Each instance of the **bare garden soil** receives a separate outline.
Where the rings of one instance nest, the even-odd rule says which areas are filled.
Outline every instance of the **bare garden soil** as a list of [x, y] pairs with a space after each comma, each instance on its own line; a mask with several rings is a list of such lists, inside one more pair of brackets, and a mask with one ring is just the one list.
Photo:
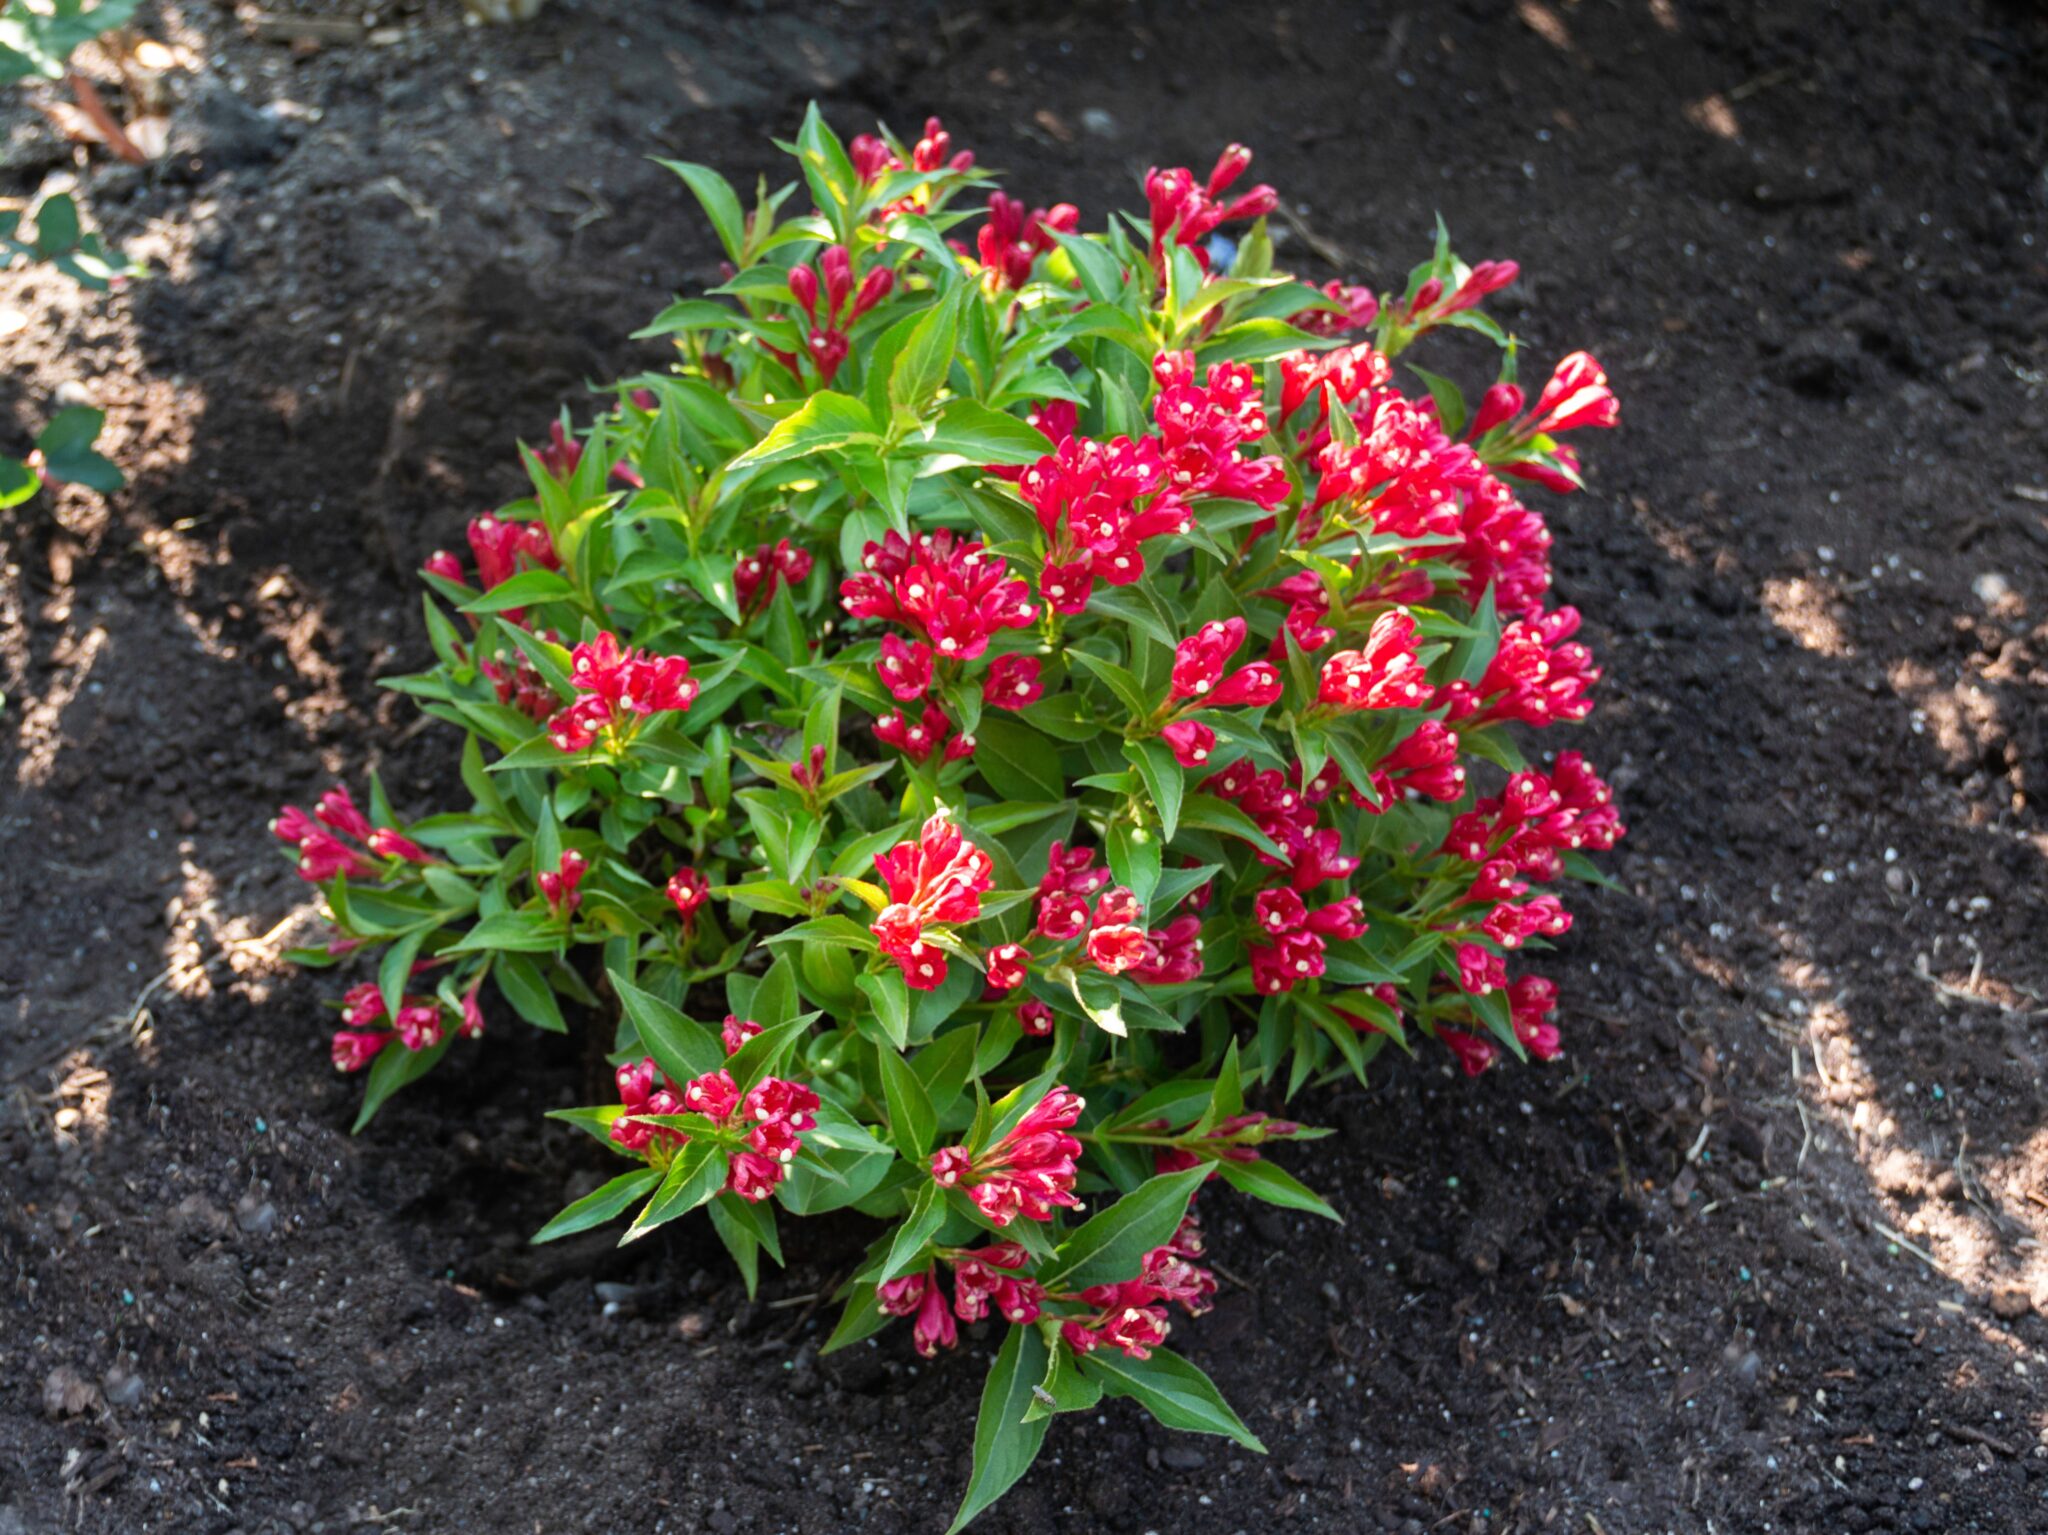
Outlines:
[[[169, 155], [145, 174], [98, 159], [77, 172], [83, 205], [155, 272], [109, 301], [17, 273], [0, 296], [34, 323], [1, 339], [0, 445], [18, 450], [52, 397], [97, 399], [132, 488], [105, 500], [73, 491], [0, 517], [0, 1532], [937, 1532], [961, 1490], [987, 1338], [925, 1366], [901, 1334], [819, 1360], [861, 1224], [805, 1222], [753, 1303], [699, 1221], [621, 1252], [604, 1233], [538, 1250], [525, 1237], [595, 1175], [588, 1144], [540, 1116], [588, 1091], [580, 1047], [502, 1026], [352, 1139], [355, 1092], [325, 1061], [332, 977], [296, 974], [277, 957], [310, 915], [263, 825], [277, 804], [374, 766], [412, 814], [459, 796], [447, 740], [374, 682], [425, 657], [414, 567], [517, 484], [512, 448], [591, 383], [660, 359], [626, 337], [675, 289], [717, 280], [709, 231], [654, 153], [755, 173], [815, 96], [845, 131], [937, 113], [1028, 201], [1129, 207], [1147, 163], [1201, 164], [1239, 137], [1289, 202], [1284, 252], [1313, 273], [1395, 283], [1444, 215], [1468, 258], [1515, 256], [1527, 274], [1504, 311], [1538, 368], [1579, 344], [1598, 353], [1624, 400], [1624, 429], [1587, 444], [1591, 490], [1556, 509], [1560, 597], [1581, 607], [1609, 676], [1582, 745], [1612, 775], [1632, 832], [1548, 969], [1565, 991], [1566, 1061], [1465, 1082], [1433, 1055], [1294, 1107], [1343, 1133], [1285, 1159], [1345, 1214], [1342, 1228], [1205, 1195], [1223, 1296], [1174, 1340], [1213, 1373], [1272, 1454], [1163, 1433], [1122, 1404], [1056, 1425], [1039, 1470], [985, 1520], [991, 1531], [2043, 1531], [2048, 1521], [2048, 446], [2048, 26], [2030, 5], [1461, 0], [1457, 5], [969, 5], [565, 3], [518, 28], [468, 29], [455, 6], [233, 8], [204, 0], [151, 14], [145, 30], [184, 52]], [[0, 123], [0, 196], [30, 195], [73, 154], [19, 102]]]

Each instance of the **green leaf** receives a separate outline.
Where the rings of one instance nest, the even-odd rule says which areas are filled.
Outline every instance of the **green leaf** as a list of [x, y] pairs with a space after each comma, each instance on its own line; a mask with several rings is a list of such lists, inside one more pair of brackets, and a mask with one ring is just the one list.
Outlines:
[[572, 600], [577, 596], [576, 588], [559, 573], [546, 569], [529, 569], [518, 572], [503, 582], [463, 604], [460, 611], [467, 613], [494, 613], [516, 608], [524, 608], [552, 602]]
[[927, 1243], [945, 1222], [948, 1212], [943, 1190], [926, 1176], [906, 1218], [896, 1231], [883, 1266], [873, 1277], [878, 1286], [898, 1277], [913, 1266]]
[[1026, 1420], [1034, 1399], [1031, 1387], [1044, 1377], [1048, 1349], [1037, 1327], [1011, 1326], [984, 1386], [974, 1437], [973, 1469], [962, 1503], [946, 1535], [956, 1535], [1022, 1477], [1035, 1460], [1043, 1444], [1049, 1419]]
[[352, 1133], [361, 1131], [390, 1096], [424, 1076], [448, 1050], [456, 1036], [455, 1031], [447, 1030], [440, 1042], [421, 1051], [411, 1051], [396, 1040], [380, 1051], [368, 1075], [363, 1102], [352, 1128]]
[[1183, 1219], [1189, 1202], [1210, 1173], [1206, 1165], [1151, 1179], [1089, 1220], [1059, 1245], [1050, 1269], [1038, 1275], [1048, 1288], [1076, 1291], [1098, 1284], [1118, 1282], [1136, 1277], [1145, 1254], [1169, 1241]]
[[1067, 652], [1069, 660], [1077, 661], [1103, 680], [1135, 719], [1143, 719], [1152, 713], [1156, 701], [1148, 697], [1144, 688], [1135, 675], [1125, 668], [1086, 651], [1075, 649]]
[[1214, 1164], [1232, 1187], [1268, 1203], [1317, 1215], [1342, 1225], [1342, 1218], [1328, 1203], [1276, 1164], [1266, 1160], [1243, 1162], [1225, 1158]]
[[42, 483], [36, 473], [21, 461], [0, 454], [0, 509], [5, 509], [22, 503], [34, 495]]
[[827, 1341], [819, 1350], [820, 1358], [861, 1341], [886, 1327], [893, 1318], [879, 1307], [876, 1285], [862, 1281], [851, 1288], [839, 1321]]
[[1102, 1349], [1080, 1359], [1081, 1372], [1099, 1381], [1110, 1395], [1134, 1399], [1167, 1428], [1224, 1436], [1255, 1452], [1265, 1454], [1265, 1447], [1248, 1429], [1202, 1370], [1167, 1349], [1155, 1349], [1142, 1361], [1114, 1349]]
[[906, 445], [931, 453], [951, 453], [978, 465], [1027, 465], [1054, 451], [1047, 436], [1021, 419], [991, 409], [973, 400], [961, 398], [947, 402], [937, 419], [922, 433], [907, 439]]
[[890, 404], [907, 419], [919, 418], [945, 381], [953, 361], [959, 305], [958, 296], [968, 291], [964, 284], [947, 297], [930, 307], [919, 319], [889, 372], [888, 397]]
[[677, 1152], [661, 1182], [660, 1187], [621, 1240], [621, 1246], [639, 1239], [655, 1228], [711, 1200], [724, 1186], [728, 1170], [728, 1156], [710, 1139], [692, 1139]]
[[1069, 798], [1066, 779], [1056, 746], [1036, 730], [1015, 719], [992, 712], [984, 715], [976, 736], [975, 767], [998, 795], [1008, 800], [1031, 802], [1063, 801]]
[[741, 1092], [745, 1093], [780, 1069], [790, 1050], [809, 1027], [817, 1015], [806, 1013], [766, 1027], [724, 1061], [724, 1068], [731, 1073]]
[[1136, 767], [1151, 797], [1152, 807], [1159, 817], [1162, 842], [1171, 842], [1178, 827], [1185, 786], [1183, 771], [1164, 741], [1154, 738], [1139, 742], [1126, 742], [1123, 753]]
[[891, 1050], [879, 1052], [880, 1071], [891, 1124], [892, 1137], [907, 1161], [921, 1165], [930, 1154], [937, 1133], [938, 1119], [926, 1088], [900, 1054]]
[[705, 1026], [689, 1019], [664, 999], [631, 983], [614, 969], [609, 978], [644, 1048], [668, 1078], [680, 1084], [723, 1067], [727, 1061], [720, 1041]]
[[1196, 793], [1185, 796], [1182, 811], [1182, 824], [1189, 827], [1226, 834], [1243, 840], [1277, 857], [1285, 857], [1280, 848], [1235, 804], [1207, 794]]
[[571, 1203], [529, 1239], [532, 1244], [541, 1244], [583, 1231], [612, 1220], [661, 1181], [662, 1174], [653, 1168], [640, 1168], [614, 1178], [593, 1192]]
[[1436, 406], [1440, 425], [1447, 436], [1455, 438], [1462, 434], [1468, 413], [1464, 396], [1456, 384], [1448, 379], [1409, 363], [1410, 370], [1424, 383]]
[[657, 162], [683, 179], [702, 206], [728, 256], [736, 266], [742, 263], [745, 239], [745, 217], [739, 198], [730, 184], [720, 173], [704, 165], [678, 160], [658, 159]]
[[907, 1046], [909, 1023], [909, 1000], [906, 982], [900, 970], [893, 969], [880, 973], [864, 973], [856, 977], [855, 984], [873, 1003], [877, 1019], [895, 1049], [900, 1051]]
[[1102, 1384], [1078, 1372], [1076, 1356], [1070, 1346], [1062, 1338], [1052, 1347], [1045, 1378], [1033, 1392], [1033, 1402], [1026, 1414], [1026, 1421], [1034, 1421], [1058, 1413], [1090, 1410], [1099, 1403], [1104, 1393]]
[[872, 416], [858, 399], [830, 391], [822, 391], [809, 397], [800, 409], [776, 424], [758, 443], [727, 464], [728, 475], [767, 466], [858, 443], [878, 443], [880, 439]]
[[61, 482], [80, 484], [104, 494], [120, 489], [125, 480], [113, 463], [92, 449], [104, 420], [104, 412], [85, 407], [69, 407], [58, 412], [35, 441], [50, 475]]

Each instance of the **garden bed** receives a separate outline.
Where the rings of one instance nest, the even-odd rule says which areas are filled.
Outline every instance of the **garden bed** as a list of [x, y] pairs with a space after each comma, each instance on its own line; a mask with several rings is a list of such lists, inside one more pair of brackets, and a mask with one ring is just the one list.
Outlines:
[[[516, 485], [510, 442], [540, 436], [560, 401], [660, 354], [616, 341], [676, 290], [715, 280], [716, 250], [654, 152], [758, 170], [813, 95], [847, 123], [940, 114], [1030, 201], [1126, 206], [1147, 163], [1195, 163], [1239, 137], [1296, 211], [1285, 250], [1311, 274], [1394, 282], [1439, 209], [1468, 249], [1524, 263], [1504, 318], [1543, 355], [1591, 344], [1629, 408], [1557, 523], [1560, 597], [1582, 609], [1609, 674], [1588, 735], [1633, 828], [1548, 969], [1566, 993], [1567, 1059], [1463, 1081], [1430, 1059], [1305, 1106], [1340, 1135], [1281, 1154], [1345, 1214], [1342, 1229], [1215, 1195], [1216, 1313], [1177, 1334], [1274, 1453], [1169, 1437], [1122, 1403], [1055, 1426], [1041, 1468], [987, 1517], [990, 1528], [1901, 1529], [2016, 1531], [2043, 1523], [2044, 1082], [2048, 488], [2040, 106], [2022, 93], [2045, 40], [2021, 15], [1952, 6], [1853, 24], [1816, 5], [1756, 25], [1704, 7], [1478, 6], [1354, 20], [1350, 6], [1127, 15], [1052, 31], [1027, 7], [843, 13], [555, 5], [526, 28], [476, 33], [439, 11], [393, 16], [375, 39], [304, 46], [210, 13], [164, 33], [204, 59], [179, 156], [156, 177], [95, 167], [81, 202], [159, 277], [104, 306], [8, 278], [0, 299], [67, 316], [12, 405], [85, 384], [133, 489], [6, 512], [0, 643], [11, 755], [0, 794], [0, 1168], [8, 1321], [0, 1338], [0, 1530], [942, 1529], [963, 1480], [981, 1361], [919, 1361], [900, 1337], [819, 1360], [859, 1223], [810, 1222], [750, 1303], [706, 1225], [687, 1221], [623, 1252], [602, 1232], [538, 1250], [524, 1240], [593, 1174], [585, 1141], [538, 1117], [597, 1088], [575, 1045], [498, 1033], [472, 1071], [430, 1078], [349, 1139], [354, 1093], [326, 1064], [327, 982], [277, 960], [305, 894], [262, 831], [274, 806], [371, 765], [411, 804], [452, 796], [447, 751], [372, 683], [426, 658], [412, 569]], [[45, 134], [17, 116], [6, 193], [33, 191]]]

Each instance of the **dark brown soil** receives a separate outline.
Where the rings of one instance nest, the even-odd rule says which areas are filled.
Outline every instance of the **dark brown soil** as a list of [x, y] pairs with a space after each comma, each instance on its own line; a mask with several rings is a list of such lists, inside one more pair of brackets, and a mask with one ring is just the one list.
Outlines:
[[[146, 176], [93, 163], [81, 199], [159, 274], [106, 304], [18, 274], [0, 292], [38, 324], [7, 340], [6, 447], [64, 383], [96, 394], [134, 488], [105, 502], [76, 493], [0, 515], [0, 1286], [0, 1532], [938, 1531], [962, 1486], [984, 1342], [925, 1367], [899, 1338], [820, 1362], [827, 1292], [860, 1242], [857, 1226], [810, 1228], [750, 1305], [704, 1227], [620, 1253], [603, 1237], [533, 1253], [523, 1238], [591, 1174], [582, 1149], [538, 1117], [581, 1092], [576, 1052], [500, 1032], [355, 1139], [322, 1046], [329, 981], [277, 962], [305, 894], [263, 835], [273, 805], [374, 765], [411, 810], [455, 797], [445, 742], [373, 683], [425, 651], [410, 568], [512, 484], [511, 444], [594, 381], [655, 356], [622, 339], [673, 289], [711, 277], [712, 243], [655, 152], [756, 171], [814, 93], [846, 129], [936, 112], [1030, 199], [1129, 206], [1146, 163], [1204, 162], [1229, 137], [1253, 143], [1318, 249], [1380, 283], [1406, 270], [1441, 209], [1469, 257], [1516, 256], [1532, 357], [1590, 346], [1625, 398], [1625, 429], [1591, 445], [1592, 491], [1557, 510], [1562, 597], [1581, 606], [1610, 674], [1586, 746], [1614, 774], [1633, 832], [1551, 968], [1568, 997], [1568, 1063], [1465, 1082], [1432, 1062], [1300, 1107], [1344, 1131], [1295, 1163], [1347, 1216], [1341, 1230], [1211, 1197], [1223, 1302], [1180, 1334], [1273, 1449], [1269, 1459], [1158, 1431], [1123, 1406], [1055, 1428], [1042, 1467], [987, 1520], [992, 1530], [2038, 1531], [2048, 1527], [2048, 944], [2048, 180], [2047, 34], [2031, 6], [1471, 0], [1442, 6], [1127, 4], [1061, 23], [1047, 6], [556, 4], [524, 28], [466, 30], [453, 5], [383, 12], [374, 41], [295, 49], [204, 3], [149, 24], [192, 55], [171, 163]], [[16, 111], [0, 195], [28, 194], [69, 152]]]

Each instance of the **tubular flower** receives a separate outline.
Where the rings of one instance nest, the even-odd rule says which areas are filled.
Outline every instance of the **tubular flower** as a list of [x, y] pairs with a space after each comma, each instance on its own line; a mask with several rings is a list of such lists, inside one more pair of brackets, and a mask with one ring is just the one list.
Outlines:
[[594, 639], [577, 644], [571, 654], [570, 682], [579, 696], [549, 722], [548, 735], [558, 749], [566, 753], [584, 751], [604, 732], [629, 733], [653, 713], [686, 711], [698, 696], [699, 684], [691, 677], [688, 659], [622, 648], [613, 633], [601, 632]]
[[1063, 1086], [1053, 1087], [1004, 1138], [975, 1157], [962, 1146], [948, 1147], [932, 1154], [933, 1178], [943, 1186], [963, 1188], [984, 1216], [995, 1226], [1005, 1227], [1020, 1214], [1029, 1220], [1050, 1221], [1054, 1207], [1078, 1208], [1080, 1202], [1072, 1193], [1081, 1145], [1068, 1131], [1078, 1119], [1085, 1102]]
[[1046, 1037], [1052, 1035], [1054, 1024], [1054, 1015], [1050, 1006], [1042, 1002], [1034, 1000], [1022, 1004], [1018, 1011], [1019, 1025], [1026, 1037]]
[[841, 583], [842, 605], [851, 616], [897, 622], [921, 635], [941, 659], [970, 660], [983, 654], [992, 635], [1005, 628], [1028, 628], [1038, 614], [1025, 581], [1009, 577], [1005, 562], [978, 542], [957, 543], [952, 532], [943, 530], [907, 541], [892, 531], [880, 542], [865, 545], [862, 570]]
[[922, 763], [941, 752], [946, 761], [972, 755], [975, 743], [971, 735], [954, 736], [950, 719], [936, 701], [928, 701], [919, 717], [914, 722], [901, 710], [893, 711], [877, 720], [874, 729], [876, 739], [903, 752], [915, 762]]
[[413, 864], [425, 864], [433, 861], [418, 844], [394, 830], [387, 828], [376, 828], [371, 831], [366, 839], [366, 845], [371, 853], [381, 857], [393, 858]]
[[678, 868], [665, 885], [665, 894], [674, 907], [686, 932], [694, 925], [696, 913], [708, 898], [710, 889], [709, 881], [700, 871], [690, 867]]
[[734, 1054], [748, 1041], [762, 1032], [762, 1025], [751, 1019], [743, 1019], [733, 1014], [727, 1014], [721, 1026], [721, 1044], [727, 1056]]
[[1028, 1254], [1021, 1245], [1003, 1241], [960, 1255], [955, 1263], [955, 1314], [962, 1322], [977, 1322], [985, 1319], [991, 1306], [1012, 1325], [1027, 1325], [1038, 1319], [1044, 1297], [1044, 1287], [1035, 1279], [1016, 1273], [1028, 1265]]
[[1456, 1057], [1463, 1072], [1469, 1077], [1477, 1077], [1492, 1066], [1498, 1058], [1499, 1048], [1493, 1041], [1459, 1029], [1443, 1028], [1438, 1031], [1437, 1037]]
[[1278, 206], [1278, 193], [1263, 183], [1227, 202], [1222, 200], [1227, 189], [1237, 182], [1252, 160], [1251, 150], [1234, 143], [1224, 149], [1206, 181], [1198, 183], [1189, 168], [1150, 169], [1143, 183], [1150, 208], [1152, 240], [1151, 253], [1155, 271], [1164, 275], [1170, 245], [1187, 246], [1205, 272], [1211, 260], [1204, 242], [1220, 224], [1262, 217]]
[[1015, 711], [1024, 709], [1045, 695], [1041, 678], [1041, 661], [1036, 657], [1011, 653], [994, 657], [983, 680], [983, 702], [986, 707]]
[[1507, 985], [1503, 957], [1476, 944], [1466, 943], [1458, 946], [1454, 955], [1459, 986], [1470, 995], [1485, 996]]
[[1499, 612], [1529, 618], [1538, 616], [1552, 580], [1549, 554], [1553, 538], [1543, 517], [1522, 504], [1499, 478], [1489, 473], [1466, 495], [1458, 531], [1463, 541], [1444, 556], [1464, 572], [1459, 589], [1469, 605], [1476, 606], [1491, 586]]
[[1258, 938], [1248, 944], [1255, 990], [1266, 996], [1287, 991], [1300, 981], [1322, 975], [1326, 940], [1347, 941], [1361, 936], [1368, 930], [1359, 897], [1347, 896], [1311, 911], [1299, 892], [1310, 885], [1262, 889], [1254, 899], [1253, 926]]
[[1580, 350], [1560, 360], [1526, 423], [1519, 430], [1522, 435], [1555, 434], [1583, 427], [1610, 428], [1619, 424], [1619, 406], [1602, 368], [1590, 354]]
[[886, 1314], [901, 1317], [913, 1317], [913, 1343], [920, 1355], [933, 1358], [941, 1347], [951, 1348], [957, 1345], [957, 1329], [947, 1307], [935, 1264], [922, 1273], [903, 1276], [880, 1285], [876, 1292], [878, 1308]]
[[370, 857], [350, 843], [373, 837], [376, 828], [359, 812], [346, 786], [336, 784], [321, 796], [311, 816], [297, 806], [283, 806], [270, 825], [275, 837], [297, 850], [297, 868], [301, 879], [319, 884], [342, 875], [366, 879], [377, 877], [380, 871]]
[[1484, 466], [1470, 446], [1448, 439], [1430, 406], [1409, 400], [1391, 388], [1368, 391], [1351, 409], [1359, 440], [1350, 444], [1331, 441], [1315, 456], [1319, 477], [1310, 512], [1332, 508], [1340, 521], [1403, 538], [1454, 539], [1460, 528], [1463, 497], [1472, 492], [1486, 475]]
[[581, 896], [578, 887], [590, 867], [584, 855], [572, 848], [563, 850], [557, 870], [536, 872], [535, 882], [552, 916], [559, 919], [572, 915], [581, 904]]
[[1049, 544], [1039, 589], [1053, 610], [1069, 614], [1083, 611], [1096, 578], [1113, 585], [1129, 585], [1143, 576], [1146, 568], [1140, 545], [1148, 538], [1187, 531], [1188, 509], [1169, 490], [1157, 439], [1120, 437], [1104, 443], [1076, 435], [1024, 470], [1017, 482], [1019, 493], [1037, 516]]
[[1533, 620], [1516, 620], [1505, 627], [1495, 654], [1476, 684], [1455, 682], [1440, 690], [1439, 699], [1449, 705], [1449, 723], [1484, 723], [1510, 719], [1535, 726], [1583, 720], [1592, 710], [1591, 689], [1603, 674], [1586, 645], [1569, 642], [1581, 622], [1576, 608], [1561, 607]]
[[944, 952], [924, 938], [926, 926], [949, 927], [974, 920], [980, 916], [980, 896], [993, 886], [993, 865], [987, 854], [968, 843], [943, 811], [927, 820], [916, 842], [904, 842], [876, 857], [875, 866], [890, 899], [871, 926], [883, 952], [899, 963], [911, 988], [929, 991], [944, 983], [948, 969]]
[[736, 599], [742, 613], [751, 612], [771, 599], [778, 584], [797, 586], [808, 578], [814, 563], [812, 555], [784, 538], [771, 545], [763, 542], [753, 553], [742, 555], [735, 564], [734, 583]]
[[851, 345], [845, 330], [893, 291], [894, 273], [884, 266], [873, 268], [855, 291], [852, 273], [852, 258], [844, 246], [833, 244], [824, 249], [815, 268], [804, 263], [791, 268], [788, 278], [791, 293], [808, 321], [803, 341], [822, 384], [828, 385], [849, 353]]
[[1281, 358], [1281, 419], [1289, 421], [1302, 406], [1313, 402], [1316, 408], [1314, 421], [1300, 432], [1303, 444], [1314, 444], [1318, 432], [1325, 429], [1331, 394], [1340, 406], [1347, 407], [1364, 393], [1386, 386], [1392, 378], [1392, 361], [1369, 344], [1362, 342], [1324, 352], [1297, 352]]
[[1404, 739], [1370, 772], [1377, 803], [1365, 806], [1373, 813], [1381, 813], [1402, 794], [1444, 803], [1457, 801], [1465, 791], [1467, 771], [1458, 761], [1459, 743], [1457, 734], [1438, 720], [1426, 720]]
[[1162, 728], [1161, 736], [1179, 765], [1186, 769], [1199, 769], [1208, 765], [1216, 744], [1216, 733], [1211, 727], [1193, 720], [1183, 720], [1170, 723]]
[[334, 1033], [331, 1043], [331, 1057], [336, 1070], [345, 1073], [353, 1073], [366, 1069], [394, 1037], [390, 1032], [342, 1030]]
[[1051, 209], [1032, 209], [1027, 212], [1024, 203], [997, 191], [990, 196], [987, 222], [976, 235], [976, 249], [992, 289], [1019, 289], [1029, 282], [1037, 257], [1055, 248], [1054, 233], [1071, 234], [1079, 228], [1079, 212], [1072, 204], [1057, 204]]
[[880, 657], [876, 664], [878, 676], [891, 695], [901, 702], [907, 703], [922, 698], [931, 686], [934, 674], [932, 649], [921, 642], [903, 640], [901, 636], [892, 633], [882, 637]]
[[1237, 448], [1265, 436], [1267, 424], [1259, 375], [1247, 364], [1228, 362], [1211, 364], [1201, 385], [1195, 384], [1192, 352], [1161, 353], [1153, 367], [1160, 389], [1154, 408], [1168, 490], [1177, 500], [1209, 495], [1250, 501], [1270, 510], [1287, 496], [1290, 487], [1282, 460], [1273, 456], [1248, 460], [1238, 457]]
[[1541, 977], [1525, 976], [1511, 981], [1508, 992], [1512, 1026], [1519, 1041], [1538, 1059], [1549, 1061], [1562, 1053], [1562, 1041], [1557, 1027], [1549, 1020], [1557, 1008], [1557, 991], [1554, 983]]
[[1339, 651], [1326, 660], [1321, 671], [1318, 702], [1345, 712], [1424, 706], [1429, 690], [1425, 669], [1417, 657], [1417, 623], [1407, 612], [1387, 611], [1374, 620], [1364, 649]]
[[1228, 662], [1243, 644], [1247, 627], [1244, 618], [1233, 617], [1227, 620], [1212, 621], [1179, 643], [1171, 673], [1171, 697], [1176, 700], [1202, 697], [1212, 692], [1221, 681]]
[[1332, 279], [1319, 290], [1336, 306], [1335, 310], [1320, 308], [1303, 310], [1291, 317], [1289, 322], [1297, 328], [1319, 336], [1332, 338], [1370, 327], [1378, 314], [1379, 302], [1370, 287], [1343, 283], [1341, 279]]

